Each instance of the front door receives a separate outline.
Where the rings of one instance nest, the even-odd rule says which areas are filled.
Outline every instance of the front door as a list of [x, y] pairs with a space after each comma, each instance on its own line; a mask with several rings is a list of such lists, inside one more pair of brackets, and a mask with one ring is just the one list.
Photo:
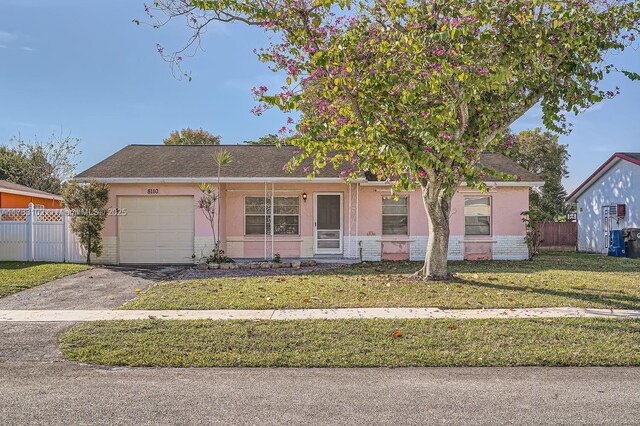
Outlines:
[[314, 227], [315, 243], [314, 245], [316, 254], [342, 254], [342, 194], [338, 193], [322, 193], [320, 194], [315, 194], [315, 208]]

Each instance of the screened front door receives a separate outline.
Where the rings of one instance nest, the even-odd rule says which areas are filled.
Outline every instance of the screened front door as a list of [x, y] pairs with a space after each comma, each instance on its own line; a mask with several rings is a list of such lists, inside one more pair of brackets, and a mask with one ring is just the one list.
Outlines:
[[342, 254], [342, 194], [315, 194], [315, 253], [320, 254]]

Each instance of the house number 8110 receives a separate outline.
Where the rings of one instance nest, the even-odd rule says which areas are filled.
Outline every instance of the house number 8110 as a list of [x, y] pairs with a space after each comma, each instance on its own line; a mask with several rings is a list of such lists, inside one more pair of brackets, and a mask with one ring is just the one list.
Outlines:
[[160, 193], [158, 192], [160, 191], [156, 188], [151, 188], [147, 190], [147, 194], [151, 195], [156, 194]]

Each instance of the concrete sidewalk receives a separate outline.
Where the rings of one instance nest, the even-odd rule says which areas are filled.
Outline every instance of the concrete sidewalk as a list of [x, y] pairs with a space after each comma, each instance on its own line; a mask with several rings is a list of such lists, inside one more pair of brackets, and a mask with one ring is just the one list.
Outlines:
[[69, 322], [84, 321], [157, 319], [170, 320], [288, 320], [311, 319], [371, 319], [375, 318], [398, 319], [495, 319], [518, 318], [564, 318], [587, 317], [618, 318], [631, 318], [640, 319], [640, 310], [600, 309], [561, 307], [557, 308], [497, 309], [442, 310], [435, 308], [365, 308], [343, 309], [295, 309], [273, 310], [0, 310], [0, 322]]

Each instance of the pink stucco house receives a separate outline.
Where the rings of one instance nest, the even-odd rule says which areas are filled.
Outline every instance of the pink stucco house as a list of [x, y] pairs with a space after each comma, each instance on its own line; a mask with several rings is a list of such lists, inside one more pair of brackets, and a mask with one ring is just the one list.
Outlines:
[[[229, 256], [238, 259], [271, 259], [277, 252], [284, 258], [336, 257], [369, 261], [384, 259], [423, 260], [428, 240], [427, 219], [419, 190], [404, 193], [395, 201], [386, 183], [363, 177], [350, 183], [345, 182], [337, 171], [329, 167], [311, 181], [301, 169], [288, 174], [282, 167], [292, 157], [293, 147], [255, 146], [192, 146], [130, 145], [78, 175], [77, 180], [93, 179], [109, 183], [111, 188], [109, 208], [120, 209], [121, 215], [109, 216], [103, 233], [105, 250], [99, 262], [113, 264], [188, 263], [210, 254], [214, 245], [210, 224], [196, 205], [200, 195], [198, 185], [204, 182], [215, 183], [216, 169], [211, 158], [217, 150], [229, 150], [233, 161], [222, 169], [220, 193], [221, 207], [219, 235], [222, 247]], [[487, 153], [482, 155], [482, 163], [491, 169], [511, 175], [514, 179], [506, 181], [487, 177], [490, 192], [482, 193], [464, 186], [459, 188], [453, 200], [449, 258], [453, 260], [472, 259], [527, 259], [527, 249], [521, 212], [528, 210], [529, 187], [543, 184], [539, 178], [500, 154]]]

